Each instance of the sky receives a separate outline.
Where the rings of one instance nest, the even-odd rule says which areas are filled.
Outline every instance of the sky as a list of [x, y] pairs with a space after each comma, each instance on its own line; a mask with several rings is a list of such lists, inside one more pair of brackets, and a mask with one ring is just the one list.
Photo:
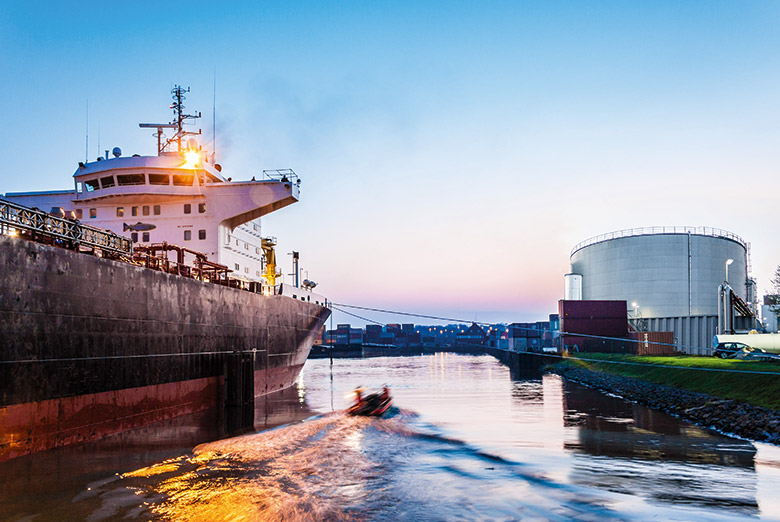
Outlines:
[[[301, 266], [333, 302], [485, 322], [538, 321], [557, 311], [572, 246], [586, 238], [619, 229], [664, 225], [707, 226], [733, 231], [751, 244], [752, 273], [763, 293], [780, 261], [777, 173], [780, 167], [780, 3], [773, 1], [565, 2], [561, 1], [213, 2], [107, 4], [103, 2], [0, 2], [0, 106], [2, 110], [0, 193], [70, 188], [77, 163], [119, 145], [126, 154], [154, 155], [157, 141], [138, 122], [170, 121], [170, 89], [177, 83], [191, 88], [186, 111], [202, 111], [203, 148], [216, 144], [217, 160], [234, 180], [251, 179], [264, 169], [293, 168], [303, 180], [300, 202], [263, 218], [263, 233], [279, 238], [278, 256], [289, 273], [289, 250], [301, 251]], [[434, 322], [367, 312], [355, 312], [376, 322]], [[333, 323], [363, 321], [336, 312]]]

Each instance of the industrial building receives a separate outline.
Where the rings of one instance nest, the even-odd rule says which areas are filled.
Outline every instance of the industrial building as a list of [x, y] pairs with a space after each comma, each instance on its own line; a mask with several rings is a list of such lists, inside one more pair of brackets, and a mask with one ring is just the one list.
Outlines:
[[654, 332], [671, 331], [682, 352], [708, 355], [711, 349], [712, 338], [719, 330], [752, 327], [752, 318], [740, 317], [754, 314], [756, 309], [755, 283], [749, 273], [749, 244], [734, 233], [707, 227], [652, 227], [616, 231], [590, 238], [576, 245], [570, 253], [571, 273], [565, 276], [565, 300], [626, 300], [628, 316], [637, 330]]

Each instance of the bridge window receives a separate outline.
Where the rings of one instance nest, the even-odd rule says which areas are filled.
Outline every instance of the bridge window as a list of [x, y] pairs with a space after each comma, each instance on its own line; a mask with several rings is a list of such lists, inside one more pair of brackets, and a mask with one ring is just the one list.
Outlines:
[[194, 175], [173, 175], [173, 184], [177, 186], [193, 186]]
[[124, 175], [117, 175], [117, 179], [118, 185], [122, 186], [141, 185], [145, 184], [145, 174], [126, 174]]
[[166, 174], [149, 174], [149, 184], [154, 185], [170, 185], [170, 176]]
[[124, 215], [124, 207], [117, 207], [116, 212], [116, 216], [119, 217], [123, 217]]
[[235, 266], [235, 270], [238, 271], [240, 270], [239, 264], [237, 263], [235, 263], [234, 266]]
[[160, 215], [161, 213], [161, 206], [159, 205], [154, 205], [153, 207], [153, 211], [154, 215]]
[[183, 209], [184, 210], [184, 214], [190, 214], [191, 212], [191, 204], [187, 203], [188, 204], [184, 204]]
[[138, 233], [136, 232], [132, 232], [131, 234], [131, 238], [133, 242], [138, 242]]
[[134, 216], [138, 216], [138, 206], [133, 206], [131, 209], [131, 215]]
[[192, 231], [190, 230], [184, 230], [184, 240], [186, 241], [190, 241], [192, 236]]
[[198, 232], [198, 236], [199, 240], [205, 240], [206, 238], [206, 230], [204, 229], [200, 229]]
[[143, 206], [142, 209], [143, 216], [149, 216], [150, 214], [150, 207], [148, 206]]
[[94, 180], [88, 180], [84, 181], [84, 186], [86, 190], [86, 192], [91, 192], [99, 189], [99, 183], [97, 179], [92, 179]]
[[148, 232], [143, 232], [142, 238], [143, 240], [143, 242], [149, 242], [150, 240], [150, 233]]
[[100, 179], [101, 186], [103, 189], [113, 187], [115, 184], [114, 177], [112, 176], [107, 176], [109, 177], [104, 177]]
[[95, 208], [90, 208], [89, 212], [89, 216], [91, 219], [97, 217], [97, 209]]
[[199, 203], [198, 206], [198, 212], [201, 213], [205, 213], [206, 211], [206, 204], [204, 203]]

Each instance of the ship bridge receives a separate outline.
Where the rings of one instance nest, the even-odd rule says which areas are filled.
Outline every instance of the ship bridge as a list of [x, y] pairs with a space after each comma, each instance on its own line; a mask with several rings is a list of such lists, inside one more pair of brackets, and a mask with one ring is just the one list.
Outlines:
[[145, 156], [117, 157], [80, 165], [74, 175], [75, 184], [73, 203], [111, 202], [118, 204], [127, 203], [187, 200], [198, 199], [207, 205], [212, 219], [233, 229], [242, 224], [299, 201], [300, 179], [291, 169], [264, 171], [262, 180], [236, 181], [222, 176], [219, 165], [209, 162], [207, 155], [199, 151], [196, 158], [185, 158], [180, 153], [169, 153], [153, 157]]

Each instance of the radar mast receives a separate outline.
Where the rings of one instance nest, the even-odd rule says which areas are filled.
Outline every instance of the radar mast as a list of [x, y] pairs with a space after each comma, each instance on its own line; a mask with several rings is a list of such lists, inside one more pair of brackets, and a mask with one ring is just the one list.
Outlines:
[[[184, 128], [187, 119], [196, 119], [201, 118], [201, 113], [193, 114], [184, 114], [184, 108], [185, 94], [191, 92], [189, 87], [185, 89], [179, 85], [175, 85], [171, 92], [173, 101], [169, 107], [173, 110], [174, 118], [169, 124], [149, 123], [140, 123], [138, 127], [145, 128], [154, 128], [158, 130], [153, 136], [157, 138], [158, 146], [158, 156], [166, 152], [172, 152], [171, 147], [173, 143], [177, 143], [175, 152], [182, 152], [182, 139], [192, 135], [199, 135], [203, 132], [200, 129], [196, 132], [186, 131]], [[169, 138], [165, 136], [163, 129], [175, 129], [174, 134]]]

